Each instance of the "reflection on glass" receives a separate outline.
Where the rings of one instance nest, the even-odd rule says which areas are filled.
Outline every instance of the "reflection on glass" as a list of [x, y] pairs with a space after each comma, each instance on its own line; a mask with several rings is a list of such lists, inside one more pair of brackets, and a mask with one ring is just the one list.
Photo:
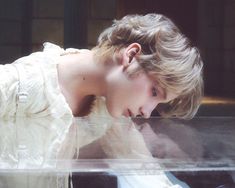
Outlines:
[[[56, 118], [51, 117], [41, 118], [19, 118], [5, 119], [0, 120], [0, 187], [37, 187], [68, 187], [71, 183], [75, 188], [77, 185], [77, 178], [83, 176], [82, 174], [102, 173], [106, 176], [116, 177], [117, 181], [117, 186], [126, 188], [131, 187], [165, 187], [195, 187], [201, 183], [216, 187], [221, 186], [227, 187], [233, 185], [234, 181], [235, 153], [235, 127], [235, 118], [196, 118], [190, 121], [185, 121], [173, 119], [168, 119], [152, 118], [148, 120], [137, 118], [132, 120], [128, 119], [124, 119], [118, 120], [98, 117], [72, 118], [68, 117]], [[213, 177], [222, 177], [222, 179], [217, 178], [217, 182], [213, 181]]]

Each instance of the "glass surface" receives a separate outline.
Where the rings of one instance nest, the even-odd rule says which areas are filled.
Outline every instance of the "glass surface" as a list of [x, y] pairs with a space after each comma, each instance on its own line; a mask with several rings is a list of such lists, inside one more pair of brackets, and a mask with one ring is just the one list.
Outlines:
[[[42, 187], [48, 184], [48, 187], [54, 187], [54, 184], [50, 181], [51, 177], [56, 177], [57, 185], [67, 184], [74, 187], [82, 185], [81, 181], [86, 184], [91, 184], [90, 179], [97, 179], [98, 182], [103, 181], [105, 185], [111, 182], [112, 187], [129, 187], [124, 183], [127, 177], [129, 184], [135, 187], [146, 186], [144, 187], [159, 187], [157, 177], [163, 173], [171, 182], [175, 182], [182, 187], [214, 187], [227, 188], [234, 187], [235, 171], [235, 117], [198, 117], [189, 121], [173, 119], [152, 118], [148, 119], [137, 118], [130, 120], [123, 119], [121, 120], [107, 119], [102, 117], [96, 117], [92, 119], [86, 118], [56, 118], [49, 117], [45, 118], [22, 118], [2, 119], [0, 122], [0, 188], [5, 186], [12, 187], [20, 182], [22, 187], [31, 187], [29, 181], [33, 182], [42, 180]], [[18, 181], [27, 177], [27, 181]], [[71, 177], [68, 179], [62, 179], [67, 176]], [[151, 186], [147, 182], [152, 181]], [[12, 183], [5, 183], [9, 180]], [[144, 180], [141, 185], [140, 180]], [[40, 187], [40, 183], [36, 186]]]

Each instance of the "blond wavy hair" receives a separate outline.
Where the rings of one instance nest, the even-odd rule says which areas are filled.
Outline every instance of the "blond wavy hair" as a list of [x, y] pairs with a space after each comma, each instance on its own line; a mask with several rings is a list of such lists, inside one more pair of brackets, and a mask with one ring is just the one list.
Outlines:
[[149, 14], [145, 15], [129, 15], [124, 17], [120, 20], [114, 20], [113, 25], [102, 32], [99, 37], [97, 45], [94, 49], [98, 55], [103, 57], [112, 56], [115, 52], [124, 48], [133, 43], [139, 43], [143, 51], [136, 57], [140, 67], [135, 70], [133, 74], [141, 70], [145, 71], [164, 89], [169, 92], [173, 92], [179, 95], [177, 98], [165, 104], [159, 104], [157, 107], [158, 112], [165, 117], [176, 117], [186, 119], [192, 118], [196, 113], [200, 105], [203, 94], [203, 85], [202, 72], [203, 64], [198, 49], [190, 44], [189, 40], [170, 19], [163, 15], [157, 14]]

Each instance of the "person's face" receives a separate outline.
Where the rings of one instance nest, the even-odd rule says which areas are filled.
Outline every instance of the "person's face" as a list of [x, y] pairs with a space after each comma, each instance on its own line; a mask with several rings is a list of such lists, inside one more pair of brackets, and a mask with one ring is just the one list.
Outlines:
[[129, 57], [135, 53], [133, 52], [139, 51], [138, 46], [133, 45], [124, 50], [123, 55], [122, 62], [118, 65], [114, 67], [107, 78], [107, 82], [106, 101], [107, 108], [109, 112], [113, 117], [118, 117], [122, 116], [130, 117], [128, 116], [134, 117], [140, 115], [146, 118], [149, 118], [154, 108], [160, 103], [164, 103], [168, 102], [176, 97], [176, 95], [172, 93], [165, 93], [164, 89], [159, 87], [146, 73], [141, 71], [132, 76], [130, 76], [127, 72], [139, 65], [135, 58], [135, 56]]

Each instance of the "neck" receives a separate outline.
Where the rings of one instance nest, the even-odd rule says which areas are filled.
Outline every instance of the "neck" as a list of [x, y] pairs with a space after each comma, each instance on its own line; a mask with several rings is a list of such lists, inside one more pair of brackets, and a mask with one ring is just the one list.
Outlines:
[[85, 109], [86, 105], [92, 105], [91, 99], [95, 98], [90, 96], [104, 96], [106, 86], [105, 81], [105, 72], [106, 70], [103, 64], [94, 61], [93, 55], [92, 51], [86, 50], [82, 50], [77, 54], [72, 54], [60, 57], [58, 61], [58, 79], [61, 90], [72, 110], [77, 112], [75, 114], [81, 111], [81, 109]]
[[[77, 54], [75, 54], [64, 56], [61, 57], [58, 67], [59, 78], [59, 82], [63, 88], [77, 95], [77, 94], [85, 96], [88, 95], [103, 95], [105, 86], [104, 69], [102, 65], [95, 62], [94, 63], [92, 51], [86, 50], [81, 50], [81, 52]], [[99, 87], [96, 86], [98, 85]]]

